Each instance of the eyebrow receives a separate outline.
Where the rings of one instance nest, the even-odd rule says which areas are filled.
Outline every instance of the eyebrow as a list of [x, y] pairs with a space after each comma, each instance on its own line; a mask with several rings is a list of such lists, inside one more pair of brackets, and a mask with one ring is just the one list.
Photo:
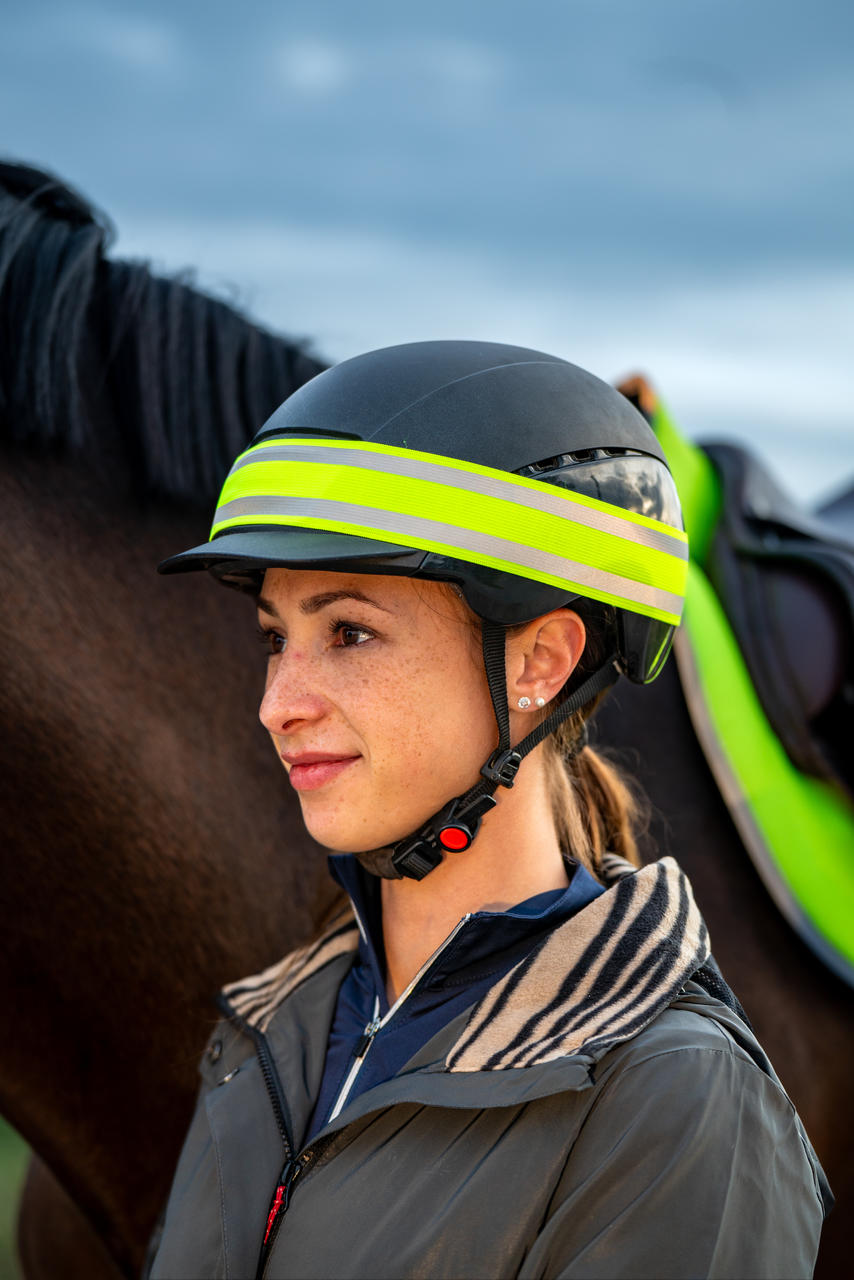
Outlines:
[[[343, 589], [335, 591], [326, 592], [307, 597], [299, 602], [299, 610], [304, 615], [311, 615], [316, 613], [331, 604], [344, 600], [353, 600], [370, 605], [384, 612], [392, 611], [357, 589]], [[273, 602], [267, 598], [259, 595], [256, 602], [259, 609], [268, 614], [281, 620], [280, 616]]]

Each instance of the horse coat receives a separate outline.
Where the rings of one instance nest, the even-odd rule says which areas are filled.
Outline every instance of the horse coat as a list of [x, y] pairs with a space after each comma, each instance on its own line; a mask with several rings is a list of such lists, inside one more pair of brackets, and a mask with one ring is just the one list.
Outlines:
[[301, 1150], [293, 1144], [307, 1123], [319, 1084], [338, 987], [353, 958], [358, 930], [349, 913], [316, 943], [224, 993], [231, 1016], [216, 1027], [203, 1060], [201, 1097], [180, 1159], [150, 1276], [157, 1280], [196, 1277], [420, 1277], [811, 1276], [817, 1249], [827, 1185], [796, 1112], [745, 1022], [691, 978], [708, 960], [707, 934], [686, 879], [672, 859], [666, 859], [623, 878], [551, 935], [474, 1005], [431, 1039], [396, 1076], [356, 1097]]

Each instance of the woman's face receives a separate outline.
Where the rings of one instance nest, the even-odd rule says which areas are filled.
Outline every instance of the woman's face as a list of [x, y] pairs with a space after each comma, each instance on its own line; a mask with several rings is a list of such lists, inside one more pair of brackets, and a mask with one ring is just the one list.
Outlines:
[[360, 852], [383, 847], [411, 833], [442, 806], [476, 782], [480, 767], [497, 743], [497, 732], [477, 641], [464, 605], [439, 584], [405, 578], [277, 568], [266, 572], [257, 615], [269, 653], [266, 686], [260, 714], [298, 794], [307, 829], [320, 844], [339, 851]]

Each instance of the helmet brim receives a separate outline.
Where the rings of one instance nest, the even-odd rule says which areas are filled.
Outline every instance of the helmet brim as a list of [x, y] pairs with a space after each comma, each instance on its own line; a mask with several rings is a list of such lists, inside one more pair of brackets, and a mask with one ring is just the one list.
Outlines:
[[172, 574], [203, 570], [223, 570], [229, 565], [245, 570], [263, 570], [270, 567], [316, 568], [376, 572], [413, 572], [427, 556], [427, 552], [378, 540], [329, 531], [294, 527], [244, 529], [219, 536], [208, 542], [170, 557], [158, 565], [159, 574]]

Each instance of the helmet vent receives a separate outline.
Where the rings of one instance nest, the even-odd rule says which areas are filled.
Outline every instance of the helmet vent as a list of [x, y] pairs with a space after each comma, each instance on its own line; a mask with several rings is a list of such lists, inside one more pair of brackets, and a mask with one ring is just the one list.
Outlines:
[[552, 472], [576, 464], [582, 464], [611, 458], [629, 456], [643, 456], [642, 451], [621, 447], [605, 447], [578, 450], [546, 458], [521, 469], [517, 474], [532, 476], [546, 472]]
[[532, 464], [528, 467], [522, 469], [525, 473], [532, 474], [543, 472], [556, 470], [565, 463], [565, 459], [571, 455], [564, 455], [553, 456]]

